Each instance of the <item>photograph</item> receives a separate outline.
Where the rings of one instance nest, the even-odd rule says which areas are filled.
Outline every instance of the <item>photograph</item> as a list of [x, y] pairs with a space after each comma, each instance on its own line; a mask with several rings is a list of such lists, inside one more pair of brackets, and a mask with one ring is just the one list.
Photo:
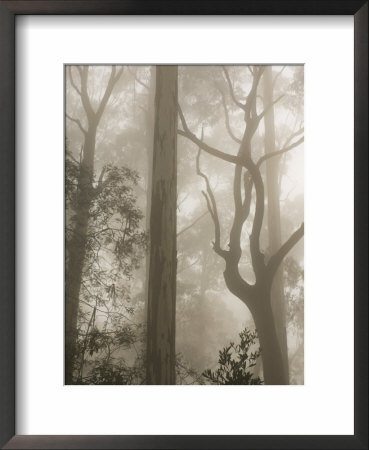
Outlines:
[[163, 449], [349, 449], [368, 448], [368, 251], [368, 146], [368, 0], [308, 1], [274, 0], [157, 2], [118, 0], [0, 0], [0, 71], [1, 293], [0, 448]]
[[68, 64], [64, 66], [65, 150], [65, 253], [64, 380], [65, 385], [304, 385], [304, 65], [279, 64], [209, 65], [146, 65]]

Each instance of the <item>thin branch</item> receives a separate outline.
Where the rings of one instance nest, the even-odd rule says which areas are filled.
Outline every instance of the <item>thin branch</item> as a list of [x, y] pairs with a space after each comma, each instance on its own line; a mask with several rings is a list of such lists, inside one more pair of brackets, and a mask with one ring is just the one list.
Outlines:
[[210, 213], [208, 212], [210, 211], [206, 211], [202, 214], [189, 225], [184, 228], [177, 233], [177, 237], [184, 233], [191, 228], [205, 216]]
[[122, 70], [118, 71], [119, 76], [117, 75], [116, 77], [116, 67], [112, 65], [112, 68], [108, 84], [107, 86], [103, 97], [96, 113], [97, 120], [99, 121], [109, 99], [115, 84], [118, 80], [121, 74], [122, 74]]
[[68, 65], [69, 78], [72, 86], [79, 95], [81, 96], [81, 91], [77, 86], [74, 81], [71, 68], [73, 67], [69, 66]]
[[147, 85], [139, 79], [138, 78], [136, 74], [129, 68], [131, 67], [128, 67], [128, 72], [131, 74], [135, 81], [146, 89], [148, 90], [150, 89], [148, 85]]
[[256, 103], [257, 89], [262, 75], [264, 71], [263, 67], [258, 68], [260, 69], [254, 68], [252, 86], [247, 97], [245, 108], [245, 118], [246, 122], [251, 128], [254, 132], [260, 120], [261, 119], [257, 116], [256, 109]]
[[147, 111], [145, 108], [138, 104], [138, 106], [137, 104], [138, 109], [142, 110], [145, 115], [149, 114], [148, 113], [148, 109]]
[[74, 118], [70, 116], [66, 113], [66, 117], [71, 121], [77, 124], [77, 125], [83, 134], [86, 135], [87, 133], [87, 132], [83, 127], [79, 119]]
[[95, 195], [99, 195], [103, 190], [108, 180], [103, 181], [104, 174], [106, 173], [106, 166], [104, 166], [101, 171], [100, 176], [99, 176], [97, 185], [94, 191], [95, 193]]
[[[197, 156], [196, 161], [196, 173], [200, 176], [205, 180], [207, 195], [203, 192], [202, 192], [206, 200], [208, 209], [210, 213], [213, 220], [215, 232], [215, 240], [213, 244], [214, 251], [225, 259], [227, 252], [221, 248], [220, 243], [220, 225], [215, 198], [211, 188], [209, 180], [207, 176], [201, 171], [200, 166], [200, 160], [201, 148], [199, 147]], [[203, 138], [203, 131], [202, 136]]]
[[199, 257], [194, 260], [196, 261], [194, 261], [188, 265], [177, 269], [177, 274], [182, 272], [188, 269], [199, 262], [200, 258]]
[[252, 178], [249, 173], [250, 172], [245, 172], [244, 175], [244, 200], [242, 205], [243, 215], [242, 219], [244, 223], [245, 222], [249, 215], [250, 211], [252, 195], [253, 182]]
[[70, 150], [67, 150], [66, 153], [70, 159], [71, 158], [78, 166], [80, 163], [80, 161], [79, 161], [75, 158]]
[[232, 84], [230, 79], [229, 74], [225, 66], [222, 66], [223, 72], [226, 78], [228, 86], [230, 91], [231, 97], [235, 104], [245, 111], [246, 106], [244, 104], [237, 100], [237, 99], [234, 92]]
[[115, 77], [115, 84], [120, 79], [124, 71], [124, 67], [121, 67], [119, 71], [117, 73]]
[[82, 71], [81, 66], [75, 66], [78, 71], [81, 78], [82, 78]]
[[183, 131], [179, 129], [176, 131], [180, 135], [186, 137], [189, 139], [199, 147], [206, 152], [223, 160], [235, 164], [243, 164], [242, 158], [232, 155], [230, 155], [219, 150], [206, 144], [196, 137], [189, 129], [182, 111], [180, 106], [178, 103], [178, 112], [182, 123]]
[[285, 147], [291, 142], [293, 138], [298, 136], [299, 135], [304, 132], [304, 127], [302, 127], [295, 132], [290, 135], [286, 140], [283, 147]]
[[88, 78], [89, 66], [82, 66], [84, 67], [77, 66], [77, 70], [79, 71], [81, 79], [81, 98], [82, 104], [84, 108], [89, 121], [94, 119], [93, 118], [95, 117], [95, 113], [91, 105], [90, 100], [87, 89]]
[[233, 132], [231, 128], [230, 123], [228, 109], [226, 104], [225, 97], [223, 90], [218, 86], [216, 86], [219, 91], [221, 95], [223, 107], [225, 115], [225, 122], [226, 128], [229, 134], [229, 135], [236, 143], [241, 144], [242, 140], [236, 137]]
[[272, 82], [272, 83], [273, 89], [275, 85], [277, 80], [281, 74], [282, 74], [286, 67], [287, 66], [283, 66], [281, 70], [276, 74]]
[[299, 140], [292, 144], [280, 150], [263, 155], [258, 161], [257, 163], [257, 167], [260, 167], [263, 162], [275, 156], [281, 155], [293, 149], [298, 146], [304, 141], [304, 137], [303, 137], [299, 139]]
[[267, 265], [267, 270], [268, 276], [270, 281], [272, 281], [275, 274], [280, 264], [284, 258], [288, 253], [296, 244], [300, 240], [304, 234], [304, 222], [290, 237], [279, 249], [270, 259]]
[[284, 97], [285, 97], [285, 94], [282, 94], [275, 100], [270, 103], [264, 110], [263, 112], [258, 115], [258, 120], [260, 121], [270, 109], [273, 106], [278, 102]]
[[208, 211], [210, 214], [214, 222], [214, 215], [210, 201], [210, 200], [208, 196], [205, 191], [201, 191], [201, 192], [205, 199], [207, 204]]

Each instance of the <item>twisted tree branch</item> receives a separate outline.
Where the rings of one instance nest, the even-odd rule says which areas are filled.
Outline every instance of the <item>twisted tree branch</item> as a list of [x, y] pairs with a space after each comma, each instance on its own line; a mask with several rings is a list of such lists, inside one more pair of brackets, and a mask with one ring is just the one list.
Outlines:
[[[213, 220], [214, 226], [215, 236], [215, 240], [213, 244], [214, 251], [225, 259], [228, 252], [221, 248], [220, 241], [221, 236], [220, 229], [220, 225], [217, 207], [214, 195], [212, 191], [208, 177], [201, 171], [200, 166], [200, 159], [201, 149], [199, 146], [198, 153], [196, 159], [196, 170], [198, 175], [202, 177], [205, 181], [206, 186], [207, 194], [203, 191], [202, 192], [206, 200], [207, 206], [210, 214]], [[202, 135], [203, 138], [203, 132]]]
[[183, 130], [178, 129], [177, 132], [178, 134], [187, 138], [197, 145], [199, 147], [206, 152], [223, 160], [235, 164], [243, 164], [242, 159], [237, 156], [227, 154], [217, 149], [206, 144], [196, 137], [189, 129], [182, 111], [180, 106], [178, 103], [178, 111], [182, 124]]

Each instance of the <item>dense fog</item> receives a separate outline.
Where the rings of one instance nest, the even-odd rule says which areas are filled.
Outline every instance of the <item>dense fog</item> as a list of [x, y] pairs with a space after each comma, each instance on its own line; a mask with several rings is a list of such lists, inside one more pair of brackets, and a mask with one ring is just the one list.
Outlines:
[[[176, 199], [176, 250], [175, 339], [175, 369], [175, 384], [304, 384], [304, 307], [303, 272], [304, 170], [303, 164], [304, 88], [304, 66], [178, 66], [178, 116], [174, 117], [180, 131], [176, 136], [177, 186], [172, 186]], [[65, 75], [66, 311], [66, 384], [171, 384], [148, 381], [146, 367], [148, 295], [152, 285], [148, 282], [150, 262], [150, 218], [157, 206], [152, 202], [153, 164], [153, 148], [156, 128], [161, 126], [158, 116], [157, 68], [153, 66], [66, 66]], [[264, 324], [261, 308], [253, 305], [259, 295], [270, 298], [273, 314], [270, 319], [277, 338], [269, 336], [268, 322]], [[279, 345], [282, 379], [265, 373], [267, 363], [272, 369], [280, 362], [268, 358], [267, 352], [273, 353], [273, 344]], [[228, 155], [249, 158], [243, 166], [210, 153], [206, 146]], [[226, 265], [237, 252], [233, 248], [238, 238], [240, 251], [236, 258], [237, 276], [227, 276]], [[251, 248], [256, 232], [258, 217], [262, 219], [255, 251]], [[282, 261], [274, 268], [269, 262], [278, 254]], [[247, 287], [259, 285], [257, 294]], [[237, 207], [242, 220], [236, 224]], [[260, 346], [259, 333], [266, 343]], [[243, 285], [246, 293], [237, 295]], [[261, 325], [255, 327], [255, 316]]]

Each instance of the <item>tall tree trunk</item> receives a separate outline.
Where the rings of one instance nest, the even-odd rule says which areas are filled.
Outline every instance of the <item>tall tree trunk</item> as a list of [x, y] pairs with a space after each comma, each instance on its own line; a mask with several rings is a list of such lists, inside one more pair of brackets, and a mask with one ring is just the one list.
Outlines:
[[80, 79], [80, 88], [75, 84], [70, 66], [69, 73], [71, 85], [80, 96], [87, 120], [87, 129], [84, 129], [80, 121], [74, 118], [67, 117], [78, 125], [84, 136], [84, 142], [81, 165], [79, 169], [77, 203], [75, 226], [71, 240], [68, 246], [68, 260], [66, 271], [65, 336], [65, 384], [73, 384], [74, 361], [76, 356], [77, 324], [79, 304], [79, 298], [82, 280], [83, 268], [85, 262], [88, 225], [90, 210], [95, 191], [93, 186], [94, 174], [94, 164], [97, 128], [114, 87], [122, 73], [122, 69], [117, 73], [113, 65], [106, 89], [97, 109], [92, 108], [88, 92], [88, 66], [77, 66]]
[[271, 304], [270, 289], [267, 282], [262, 283], [258, 286], [253, 286], [249, 292], [240, 276], [238, 269], [233, 262], [226, 261], [226, 268], [224, 272], [224, 278], [228, 289], [244, 303], [250, 311], [253, 318], [258, 335], [260, 345], [264, 379], [265, 384], [272, 385], [284, 385], [289, 384], [285, 373], [281, 349], [277, 335], [275, 320]]
[[[208, 265], [209, 255], [210, 250], [209, 243], [204, 238], [202, 245], [201, 271], [200, 288], [199, 295], [198, 316], [198, 323], [199, 329], [197, 334], [199, 340], [198, 344], [201, 349], [203, 355], [205, 355], [206, 336], [205, 331], [205, 324], [207, 319], [206, 304], [206, 293], [208, 288], [209, 280], [209, 269]], [[203, 367], [202, 370], [205, 370], [206, 367]]]
[[[267, 206], [269, 248], [270, 254], [274, 254], [281, 246], [280, 202], [279, 169], [280, 157], [273, 157], [266, 160]], [[288, 353], [286, 327], [286, 312], [284, 292], [283, 273], [283, 264], [282, 262], [273, 280], [271, 293], [273, 314], [275, 318], [275, 326], [282, 354], [284, 369], [287, 382], [289, 378]], [[265, 155], [275, 151], [275, 129], [274, 108], [272, 104], [273, 100], [273, 90], [272, 67], [266, 66], [263, 75], [264, 83], [264, 110], [268, 110], [264, 116], [265, 130]]]
[[[151, 206], [152, 184], [153, 153], [154, 133], [155, 107], [155, 95], [156, 73], [155, 65], [150, 67], [150, 81], [148, 99], [148, 108], [146, 114], [146, 138], [147, 152], [146, 156], [147, 168], [146, 197], [146, 232], [149, 237], [150, 233], [150, 224]], [[150, 265], [150, 253], [147, 249], [146, 254], [145, 265], [146, 269], [145, 274], [145, 284], [144, 299], [145, 303], [144, 307], [145, 316], [147, 316], [148, 292], [149, 275]]]
[[66, 296], [65, 319], [65, 380], [66, 384], [73, 384], [73, 377], [75, 354], [75, 346], [77, 338], [77, 323], [79, 304], [79, 298], [82, 280], [82, 276], [86, 253], [87, 234], [89, 217], [92, 200], [93, 185], [92, 185], [94, 166], [95, 143], [96, 137], [96, 126], [90, 126], [88, 131], [85, 136], [85, 142], [79, 176], [78, 183], [78, 194], [75, 226], [72, 238], [68, 247], [68, 263], [66, 269]]
[[155, 118], [153, 160], [150, 226], [150, 260], [147, 326], [147, 383], [161, 385], [175, 384], [175, 320], [176, 298], [176, 198], [177, 172], [177, 120], [178, 66], [157, 66], [156, 73]]
[[281, 350], [277, 336], [276, 326], [274, 316], [270, 302], [270, 298], [262, 296], [258, 298], [257, 306], [252, 313], [258, 334], [262, 358], [264, 379], [265, 384], [270, 385], [284, 385], [289, 384], [286, 375]]

